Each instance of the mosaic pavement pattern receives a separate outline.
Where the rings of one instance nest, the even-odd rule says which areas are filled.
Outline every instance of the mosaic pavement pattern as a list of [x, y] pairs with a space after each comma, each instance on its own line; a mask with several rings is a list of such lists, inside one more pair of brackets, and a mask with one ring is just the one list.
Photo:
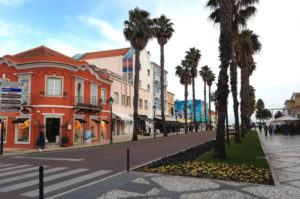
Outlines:
[[241, 183], [226, 181], [214, 180], [198, 178], [173, 176], [156, 174], [147, 174], [141, 175], [127, 184], [110, 191], [98, 197], [97, 199], [128, 198], [147, 199], [153, 198], [158, 199], [185, 199], [206, 198], [210, 198], [214, 199], [219, 198], [241, 199], [254, 198], [287, 199], [300, 198], [300, 136], [290, 137], [291, 136], [274, 135], [265, 137], [263, 133], [259, 134], [260, 139], [263, 145], [264, 150], [274, 174], [274, 178], [278, 181], [277, 186], [251, 184], [249, 183]]

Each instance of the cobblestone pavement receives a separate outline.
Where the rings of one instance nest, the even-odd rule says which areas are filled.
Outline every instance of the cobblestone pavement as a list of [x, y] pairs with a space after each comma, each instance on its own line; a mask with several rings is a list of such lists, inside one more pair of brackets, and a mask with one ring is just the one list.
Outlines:
[[[264, 133], [258, 133], [264, 150], [273, 173], [276, 186], [234, 182], [188, 177], [184, 177], [145, 173], [139, 172], [131, 172], [119, 175], [95, 185], [98, 189], [97, 196], [85, 194], [86, 192], [82, 191], [82, 195], [76, 195], [79, 197], [87, 196], [84, 198], [110, 199], [117, 198], [138, 198], [142, 199], [147, 198], [174, 199], [216, 198], [234, 198], [238, 199], [245, 198], [275, 198], [281, 199], [300, 198], [300, 136], [293, 137], [280, 135], [274, 135], [265, 137]], [[66, 199], [72, 195], [61, 197]], [[75, 198], [76, 193], [73, 193], [72, 198]]]

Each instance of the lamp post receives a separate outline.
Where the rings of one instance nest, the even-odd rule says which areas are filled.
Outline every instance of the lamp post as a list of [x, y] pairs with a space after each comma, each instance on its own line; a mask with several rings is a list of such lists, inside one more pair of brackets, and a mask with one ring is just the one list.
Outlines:
[[156, 137], [155, 132], [155, 114], [156, 108], [156, 104], [154, 104], [153, 109], [153, 116], [154, 114], [153, 119], [153, 123], [154, 135], [154, 139]]
[[108, 104], [109, 102], [110, 106], [110, 144], [113, 144], [112, 131], [112, 109], [113, 101], [114, 101], [112, 97], [110, 97], [107, 101]]

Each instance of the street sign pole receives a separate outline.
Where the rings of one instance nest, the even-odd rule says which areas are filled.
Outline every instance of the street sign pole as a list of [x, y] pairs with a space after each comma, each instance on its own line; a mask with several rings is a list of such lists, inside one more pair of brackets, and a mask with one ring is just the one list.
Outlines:
[[1, 119], [1, 144], [0, 155], [3, 156], [3, 144], [4, 130], [4, 121], [5, 120]]

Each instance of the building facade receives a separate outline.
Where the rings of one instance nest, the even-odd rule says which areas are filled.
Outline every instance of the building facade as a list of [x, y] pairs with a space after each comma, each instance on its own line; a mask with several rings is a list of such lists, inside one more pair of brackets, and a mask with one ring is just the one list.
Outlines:
[[290, 99], [291, 100], [286, 100], [285, 103], [285, 109], [284, 114], [287, 115], [297, 118], [300, 118], [300, 93], [293, 93]]
[[14, 55], [6, 55], [0, 59], [0, 75], [5, 74], [6, 80], [14, 82], [23, 82], [22, 92], [23, 104], [22, 114], [17, 117], [1, 117], [4, 121], [5, 137], [5, 147], [22, 148], [35, 148], [40, 131], [44, 131], [47, 144], [60, 145], [63, 137], [67, 137], [70, 145], [79, 143], [94, 142], [110, 138], [110, 106], [106, 103], [110, 96], [111, 82], [109, 75], [84, 61], [77, 61], [69, 57], [43, 46], [42, 46]]
[[171, 93], [172, 92], [167, 92], [168, 98], [168, 118], [175, 119], [175, 115], [174, 104], [174, 100], [175, 94]]
[[[205, 116], [204, 101], [200, 100], [195, 100], [196, 118], [196, 122], [205, 122]], [[184, 116], [184, 100], [182, 101], [176, 100], [175, 103], [175, 113], [178, 121], [182, 123], [186, 122], [185, 121]], [[194, 121], [193, 100], [188, 100], [187, 103], [187, 123], [192, 122]], [[210, 121], [210, 119], [208, 113], [208, 105], [206, 105], [206, 121]]]
[[[156, 118], [161, 119], [161, 84], [160, 80], [161, 74], [161, 67], [157, 64], [153, 62], [151, 62], [152, 67], [153, 71], [153, 90], [152, 101], [154, 106], [155, 104], [156, 108], [156, 115], [155, 113]], [[164, 102], [165, 112], [165, 116], [168, 116], [168, 102], [167, 87], [168, 83], [167, 78], [167, 73], [168, 73], [165, 69], [164, 74], [164, 78], [165, 82], [163, 88]]]
[[[111, 74], [113, 82], [111, 88], [111, 94], [114, 100], [113, 109], [113, 135], [126, 135], [131, 136], [133, 132], [133, 108], [134, 86], [135, 51], [133, 48], [122, 48], [124, 49], [119, 49], [104, 51], [92, 52], [74, 56], [77, 59], [86, 61], [91, 64], [95, 65], [97, 67], [105, 70]], [[141, 123], [141, 128], [145, 128], [147, 129], [151, 128], [150, 119], [148, 118], [152, 118], [152, 102], [151, 98], [152, 94], [152, 71], [150, 62], [150, 58], [146, 50], [140, 51], [140, 60], [141, 66], [140, 70], [139, 93], [139, 101], [138, 112]]]

